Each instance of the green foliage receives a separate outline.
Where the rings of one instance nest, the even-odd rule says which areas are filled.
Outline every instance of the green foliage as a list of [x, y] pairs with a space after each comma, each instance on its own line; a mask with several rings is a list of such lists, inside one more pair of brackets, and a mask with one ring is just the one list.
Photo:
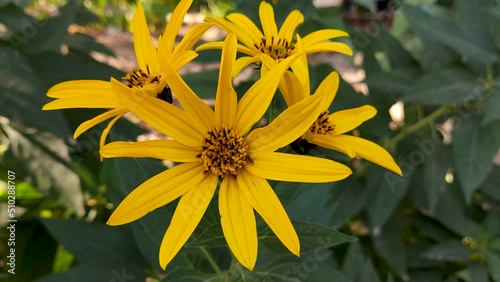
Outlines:
[[[375, 21], [360, 27], [343, 21], [338, 7], [315, 9], [311, 1], [279, 0], [275, 6], [278, 25], [293, 8], [304, 12], [305, 21], [299, 28], [300, 36], [321, 28], [347, 29], [351, 35], [348, 43], [363, 54], [369, 96], [359, 95], [343, 80], [331, 111], [370, 104], [378, 109], [377, 117], [360, 127], [356, 133], [388, 148], [403, 170], [403, 178], [363, 160], [356, 160], [322, 149], [313, 149], [310, 154], [336, 160], [352, 166], [354, 174], [344, 181], [324, 184], [270, 183], [293, 222], [301, 243], [301, 256], [297, 258], [289, 253], [258, 215], [259, 249], [257, 264], [252, 273], [234, 261], [223, 236], [216, 196], [186, 245], [164, 271], [158, 264], [158, 249], [178, 202], [162, 207], [127, 225], [118, 227], [104, 225], [113, 210], [135, 187], [168, 167], [154, 159], [107, 159], [101, 162], [97, 151], [100, 134], [106, 125], [100, 125], [73, 141], [72, 134], [80, 123], [94, 116], [97, 110], [40, 111], [49, 100], [45, 94], [50, 86], [65, 80], [121, 78], [122, 72], [94, 60], [89, 54], [93, 51], [112, 56], [113, 52], [84, 33], [67, 33], [70, 25], [124, 23], [121, 13], [118, 19], [107, 19], [103, 12], [107, 1], [68, 1], [58, 16], [46, 17], [24, 13], [29, 1], [0, 1], [0, 21], [5, 28], [0, 35], [0, 201], [1, 235], [0, 260], [5, 263], [9, 250], [6, 223], [8, 171], [15, 171], [16, 193], [16, 275], [6, 276], [14, 281], [188, 281], [500, 281], [500, 165], [492, 162], [500, 147], [500, 30], [500, 1], [441, 0], [402, 1], [395, 11], [390, 31]], [[203, 99], [212, 99], [216, 92], [218, 70], [184, 75], [186, 81]], [[133, 140], [145, 131], [127, 121], [120, 121], [111, 131], [110, 140]], [[165, 13], [173, 9], [175, 2], [161, 3], [143, 1], [149, 18], [156, 25], [163, 24]], [[221, 10], [231, 9], [258, 20], [258, 1], [224, 1]], [[404, 103], [405, 119], [403, 124], [391, 131], [389, 108], [399, 101]], [[333, 69], [328, 65], [310, 66], [312, 89]], [[375, 1], [353, 1], [367, 11], [375, 11]], [[251, 82], [242, 82], [235, 90], [240, 94], [250, 86]], [[284, 110], [283, 100], [276, 98], [274, 112]], [[200, 55], [199, 62], [206, 61], [214, 53]], [[123, 1], [113, 1], [115, 9]], [[98, 15], [87, 9], [88, 3]]]

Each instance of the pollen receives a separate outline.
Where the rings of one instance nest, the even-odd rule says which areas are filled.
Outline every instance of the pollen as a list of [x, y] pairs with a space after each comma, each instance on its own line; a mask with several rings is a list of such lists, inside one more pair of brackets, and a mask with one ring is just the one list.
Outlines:
[[294, 49], [294, 45], [288, 42], [286, 39], [282, 38], [277, 39], [272, 37], [270, 42], [265, 39], [267, 38], [262, 38], [260, 45], [255, 44], [255, 47], [262, 53], [264, 53], [276, 60], [280, 60], [289, 57]]
[[211, 172], [219, 176], [223, 177], [231, 175], [236, 176], [238, 171], [248, 162], [253, 162], [248, 155], [248, 146], [245, 140], [240, 136], [236, 130], [230, 129], [227, 127], [221, 128], [217, 128], [210, 130], [205, 137], [202, 147], [202, 151], [199, 156], [205, 168], [205, 173]]
[[335, 133], [335, 125], [330, 122], [329, 117], [329, 112], [327, 111], [323, 111], [318, 117], [316, 121], [311, 125], [310, 130], [313, 134], [324, 135], [334, 135]]

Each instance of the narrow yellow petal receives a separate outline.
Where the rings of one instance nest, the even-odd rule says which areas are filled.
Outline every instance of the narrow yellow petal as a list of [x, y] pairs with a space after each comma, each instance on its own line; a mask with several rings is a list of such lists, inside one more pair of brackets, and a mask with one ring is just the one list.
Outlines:
[[292, 54], [300, 54], [299, 59], [292, 63], [291, 68], [303, 86], [305, 92], [310, 93], [309, 67], [308, 62], [307, 55], [303, 46], [301, 37], [297, 34], [296, 38], [297, 42], [296, 41], [295, 47]]
[[273, 97], [281, 77], [292, 63], [297, 59], [299, 55], [294, 55], [284, 60], [275, 67], [270, 70], [266, 75], [258, 80], [246, 93], [241, 99], [238, 105], [238, 109], [236, 119], [236, 125], [241, 135], [245, 135], [251, 128], [254, 124], [258, 122], [267, 109]]
[[240, 189], [253, 207], [264, 220], [279, 239], [291, 252], [297, 256], [300, 256], [300, 246], [299, 239], [293, 226], [287, 214], [280, 201], [267, 181], [260, 177], [253, 175], [245, 170], [242, 170], [237, 179]]
[[187, 12], [193, 1], [194, 0], [181, 0], [178, 4], [174, 10], [170, 19], [168, 22], [163, 34], [161, 38], [160, 37], [161, 42], [164, 46], [165, 50], [170, 54], [173, 52], [175, 40], [184, 20], [185, 15]]
[[232, 85], [232, 71], [236, 56], [236, 50], [237, 40], [235, 34], [231, 33], [226, 37], [222, 51], [218, 82], [215, 103], [215, 122], [216, 126], [221, 127], [226, 126], [233, 129], [234, 120], [236, 115], [237, 105], [237, 96]]
[[97, 93], [101, 96], [114, 96], [115, 94], [112, 89], [109, 81], [93, 80], [73, 80], [56, 84], [47, 91], [47, 96], [53, 98], [61, 98], [82, 96], [93, 95]]
[[337, 181], [341, 180], [349, 176], [352, 172], [348, 167], [342, 164], [326, 159], [300, 155], [295, 155], [273, 152], [256, 152], [249, 155], [254, 163], [246, 163], [245, 168], [251, 173], [260, 177], [273, 180], [293, 182], [300, 182], [319, 183]]
[[246, 67], [251, 64], [254, 63], [260, 62], [260, 56], [245, 56], [237, 59], [233, 67], [232, 76], [235, 77]]
[[275, 21], [274, 10], [271, 4], [268, 3], [264, 1], [263, 0], [260, 4], [259, 9], [259, 15], [264, 34], [265, 37], [269, 45], [273, 42], [273, 38], [277, 40], [278, 31], [277, 26]]
[[199, 161], [198, 154], [200, 153], [198, 149], [186, 146], [174, 140], [168, 140], [162, 139], [160, 140], [152, 140], [137, 142], [113, 142], [101, 148], [100, 152], [102, 156], [107, 158], [122, 157], [148, 157], [177, 162], [194, 162]]
[[336, 52], [351, 56], [353, 55], [352, 49], [347, 45], [345, 43], [337, 42], [326, 42], [324, 43], [318, 43], [310, 46], [306, 46], [304, 47], [307, 53], [308, 54], [320, 52]]
[[317, 145], [321, 147], [335, 150], [343, 153], [347, 155], [351, 158], [354, 158], [356, 155], [349, 145], [350, 144], [346, 144], [343, 142], [337, 141], [337, 139], [338, 135], [319, 135], [315, 134], [313, 135], [310, 131], [305, 134], [307, 142]]
[[340, 37], [349, 37], [349, 34], [341, 30], [331, 29], [323, 29], [321, 30], [315, 31], [307, 35], [303, 38], [303, 43], [307, 46], [309, 46], [332, 39]]
[[308, 97], [286, 109], [267, 126], [253, 130], [248, 136], [246, 140], [249, 146], [250, 153], [266, 151], [274, 151], [289, 144], [304, 134], [318, 117], [322, 110], [319, 106], [321, 105], [324, 95], [314, 95]]
[[305, 88], [294, 73], [287, 71], [280, 82], [280, 90], [283, 96], [288, 107], [289, 107], [299, 102], [304, 99], [311, 94], [307, 92], [303, 89]]
[[[101, 135], [100, 142], [100, 148], [102, 148], [104, 146], [107, 136], [109, 133], [112, 127], [116, 122], [118, 119], [122, 117], [125, 113], [121, 113], [111, 120], [103, 131]], [[102, 158], [101, 156], [101, 160], [102, 162]]]
[[193, 163], [186, 163], [175, 166], [150, 178], [135, 189], [119, 204], [107, 222], [108, 225], [122, 225], [136, 220], [150, 212], [160, 207], [165, 205], [183, 195], [198, 185], [202, 181], [205, 176], [204, 172], [204, 167], [197, 162]]
[[80, 135], [96, 125], [100, 123], [113, 117], [120, 116], [121, 116], [127, 112], [128, 111], [124, 108], [117, 108], [108, 111], [82, 123], [78, 127], [75, 131], [73, 137], [75, 139], [79, 137]]
[[159, 259], [160, 265], [164, 270], [166, 267], [186, 242], [202, 218], [213, 196], [216, 189], [218, 178], [215, 174], [206, 174], [204, 178], [197, 186], [182, 196], [173, 215], [170, 225], [165, 234], [161, 243], [159, 254]]
[[365, 105], [360, 107], [351, 109], [338, 111], [331, 114], [329, 118], [332, 124], [335, 124], [335, 134], [341, 134], [350, 131], [356, 128], [364, 122], [372, 118], [376, 115], [377, 111], [375, 108], [369, 105]]
[[293, 36], [297, 27], [304, 21], [304, 17], [302, 13], [301, 12], [297, 10], [293, 10], [287, 17], [283, 23], [282, 27], [280, 28], [278, 36], [281, 40], [282, 38], [286, 39], [289, 44], [293, 38]]
[[196, 52], [208, 50], [218, 49], [222, 49], [224, 43], [222, 42], [224, 41], [219, 41], [215, 42], [210, 42], [204, 43], [198, 46], [195, 50]]
[[323, 103], [320, 107], [325, 110], [329, 108], [336, 95], [338, 88], [339, 88], [340, 80], [338, 73], [334, 72], [331, 72], [320, 84], [316, 90], [314, 95], [320, 94], [324, 94], [325, 96]]
[[198, 55], [197, 53], [191, 50], [187, 50], [176, 55], [172, 55], [172, 64], [175, 70], [178, 70], [197, 57]]
[[53, 110], [75, 108], [112, 108], [117, 107], [120, 103], [119, 99], [115, 96], [85, 95], [87, 96], [76, 96], [64, 98], [60, 98], [56, 100], [50, 102], [46, 104], [42, 107], [42, 110]]
[[132, 26], [132, 30], [134, 37], [134, 48], [139, 67], [141, 69], [145, 70], [147, 66], [154, 64], [154, 58], [153, 54], [157, 53], [156, 52], [156, 48], [153, 44], [149, 29], [147, 23], [142, 5], [140, 1], [138, 1], [137, 8], [134, 15]]
[[355, 152], [356, 156], [365, 159], [381, 166], [401, 176], [402, 176], [402, 172], [400, 168], [396, 163], [392, 157], [385, 149], [378, 145], [372, 142], [365, 139], [353, 136], [345, 135], [340, 135], [335, 137], [337, 142], [342, 142], [351, 147], [351, 149]]
[[225, 177], [222, 182], [219, 193], [219, 208], [224, 236], [232, 252], [241, 264], [250, 270], [252, 270], [255, 264], [257, 256], [257, 247], [258, 243], [255, 216], [252, 206], [242, 192], [235, 178], [231, 177]]
[[172, 54], [172, 57], [175, 58], [179, 54], [183, 52], [191, 49], [198, 41], [208, 29], [214, 25], [213, 23], [202, 23], [204, 24], [199, 24], [190, 29], [187, 34], [183, 37], [181, 41], [175, 48]]
[[246, 31], [235, 24], [227, 20], [218, 18], [205, 18], [205, 22], [213, 23], [223, 30], [229, 34], [234, 32], [237, 36], [238, 40], [248, 47], [249, 48], [257, 50], [255, 46], [254, 46], [256, 42], [253, 39], [252, 35], [248, 34]]
[[[255, 44], [259, 44], [265, 36], [262, 33], [252, 20], [249, 19], [246, 15], [239, 13], [232, 13], [227, 16], [227, 19], [234, 23], [237, 27], [246, 33], [252, 40]], [[254, 47], [257, 48], [259, 47]]]

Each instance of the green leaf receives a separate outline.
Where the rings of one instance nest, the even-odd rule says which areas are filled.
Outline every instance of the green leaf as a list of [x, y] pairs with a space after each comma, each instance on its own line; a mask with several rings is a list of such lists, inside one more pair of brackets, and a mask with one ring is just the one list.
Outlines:
[[[299, 238], [301, 249], [301, 253], [305, 253], [311, 251], [318, 250], [331, 247], [348, 242], [356, 241], [356, 238], [346, 235], [329, 227], [317, 224], [305, 222], [293, 221], [293, 225]], [[278, 253], [289, 253], [289, 252], [269, 228], [258, 238], [272, 251]]]
[[342, 272], [353, 281], [362, 282], [380, 282], [380, 280], [371, 261], [365, 257], [364, 252], [359, 242], [352, 242], [350, 246], [342, 268]]
[[480, 127], [480, 117], [475, 115], [455, 119], [454, 128], [452, 135], [452, 153], [457, 175], [467, 200], [469, 200], [472, 194], [486, 178], [492, 166], [492, 161], [499, 147], [499, 143], [495, 136], [495, 132], [498, 128], [493, 127], [494, 123], [490, 126]]
[[217, 90], [218, 74], [219, 70], [212, 70], [208, 71], [205, 71], [197, 73], [189, 73], [182, 76], [184, 80], [198, 96], [202, 99], [214, 99]]
[[487, 265], [489, 274], [493, 280], [493, 281], [498, 282], [500, 281], [500, 257], [498, 253], [492, 252], [488, 252], [486, 258]]
[[[427, 158], [423, 165], [423, 187], [426, 191], [429, 212], [434, 214], [439, 199], [447, 184], [446, 185], [445, 177], [452, 165], [451, 152], [451, 148], [441, 143], [437, 143], [432, 139], [430, 138], [419, 141], [422, 146], [427, 146], [427, 149], [431, 150], [432, 152]], [[427, 145], [423, 145], [425, 141]]]
[[496, 120], [500, 120], [500, 87], [495, 87], [490, 90], [490, 91], [484, 102], [485, 107], [484, 110], [483, 119], [482, 117], [481, 125], [483, 126], [491, 122]]
[[475, 75], [464, 69], [456, 67], [452, 67], [431, 72], [425, 74], [415, 81], [411, 86], [404, 94], [403, 100], [405, 101], [418, 102], [427, 105], [439, 105], [449, 103], [458, 103], [467, 101], [473, 99], [477, 99], [482, 92], [482, 85]]
[[122, 261], [120, 262], [130, 261], [139, 265], [143, 264], [143, 259], [136, 246], [130, 233], [130, 229], [125, 226], [118, 227], [114, 226], [108, 226], [104, 224], [64, 219], [41, 219], [42, 222], [49, 231], [68, 251], [72, 253], [79, 262], [89, 262], [97, 260], [108, 261]]
[[223, 274], [215, 275], [206, 273], [192, 268], [179, 268], [166, 274], [164, 278], [159, 281], [164, 282], [195, 282], [197, 281], [202, 282], [219, 281], [223, 281], [222, 278]]
[[365, 206], [367, 202], [368, 191], [363, 184], [359, 182], [359, 179], [351, 177], [343, 181], [342, 180], [342, 185], [335, 185], [330, 193], [330, 199], [327, 205], [327, 209], [329, 209], [332, 215], [331, 224], [330, 224], [333, 228], [337, 228], [347, 223], [353, 216], [361, 211]]
[[100, 43], [96, 42], [91, 36], [85, 34], [79, 33], [69, 34], [66, 43], [71, 51], [78, 51], [84, 53], [88, 53], [92, 51], [98, 52], [104, 54], [111, 56], [115, 56], [113, 52], [105, 46]]
[[388, 263], [401, 278], [407, 274], [407, 270], [405, 248], [403, 240], [402, 227], [396, 215], [385, 222], [384, 226], [380, 230], [376, 229], [374, 232], [373, 240], [375, 248], [378, 252]]
[[197, 237], [190, 241], [185, 245], [190, 246], [198, 246], [213, 247], [228, 246], [226, 241], [222, 230], [222, 226], [219, 224], [214, 224], [207, 228], [203, 228], [203, 229]]
[[396, 69], [401, 68], [410, 68], [416, 66], [416, 62], [410, 53], [402, 46], [400, 42], [396, 39], [384, 28], [380, 28], [380, 32], [377, 37], [389, 60], [392, 68]]
[[372, 12], [376, 12], [376, 1], [374, 0], [353, 0], [354, 3], [363, 7], [371, 11]]
[[491, 171], [485, 181], [481, 186], [480, 184], [480, 189], [487, 195], [495, 200], [500, 202], [500, 194], [498, 190], [498, 187], [500, 187], [500, 166], [494, 165]]
[[415, 77], [418, 76], [418, 72], [414, 69], [400, 69], [392, 71], [384, 72], [368, 73], [365, 82], [368, 86], [370, 92], [375, 92], [380, 95], [389, 96], [394, 102], [399, 98], [405, 93], [409, 91], [411, 86], [415, 81]]
[[488, 275], [488, 271], [485, 265], [478, 261], [476, 261], [472, 263], [467, 267], [467, 271], [469, 272], [469, 276], [472, 282], [488, 282], [489, 280]]
[[11, 143], [9, 148], [3, 157], [5, 165], [10, 169], [16, 172], [16, 179], [20, 180], [24, 179], [44, 195], [55, 200], [60, 204], [72, 210], [78, 215], [83, 215], [84, 211], [83, 202], [83, 197], [80, 186], [80, 181], [78, 176], [74, 171], [70, 162], [68, 149], [63, 140], [49, 133], [37, 131], [13, 128], [5, 125], [3, 128], [7, 134]]
[[460, 263], [468, 261], [471, 255], [471, 250], [467, 247], [457, 240], [452, 240], [443, 242], [436, 245], [427, 250], [422, 256], [430, 260], [444, 262], [458, 262]]

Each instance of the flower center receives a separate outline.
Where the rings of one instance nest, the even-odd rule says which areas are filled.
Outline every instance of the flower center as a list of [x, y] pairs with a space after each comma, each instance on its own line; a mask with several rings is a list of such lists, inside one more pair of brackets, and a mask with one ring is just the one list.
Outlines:
[[327, 111], [323, 111], [318, 117], [316, 121], [310, 126], [310, 130], [313, 134], [324, 135], [334, 135], [335, 133], [335, 125], [329, 122], [329, 112]]
[[221, 129], [216, 127], [215, 129], [210, 130], [204, 139], [204, 143], [202, 146], [202, 153], [199, 155], [205, 167], [205, 172], [211, 172], [223, 177], [230, 174], [231, 175], [236, 176], [237, 172], [248, 162], [253, 162], [248, 155], [248, 146], [245, 140], [235, 130], [225, 127]]
[[272, 37], [270, 42], [267, 41], [266, 38], [262, 38], [260, 45], [255, 44], [254, 46], [262, 53], [264, 53], [270, 56], [276, 60], [284, 59], [290, 56], [294, 49], [294, 45], [289, 43], [286, 39], [280, 38], [278, 40], [274, 40], [277, 38]]
[[[146, 66], [146, 73], [141, 69], [135, 70], [125, 75], [122, 79], [126, 81], [126, 85], [131, 88], [134, 87], [141, 88], [148, 84], [159, 84], [161, 76], [157, 75], [153, 75], [151, 74], [148, 66]], [[165, 86], [160, 93], [157, 93], [157, 98], [158, 98], [169, 103], [173, 103], [173, 98], [172, 93], [169, 87]]]

